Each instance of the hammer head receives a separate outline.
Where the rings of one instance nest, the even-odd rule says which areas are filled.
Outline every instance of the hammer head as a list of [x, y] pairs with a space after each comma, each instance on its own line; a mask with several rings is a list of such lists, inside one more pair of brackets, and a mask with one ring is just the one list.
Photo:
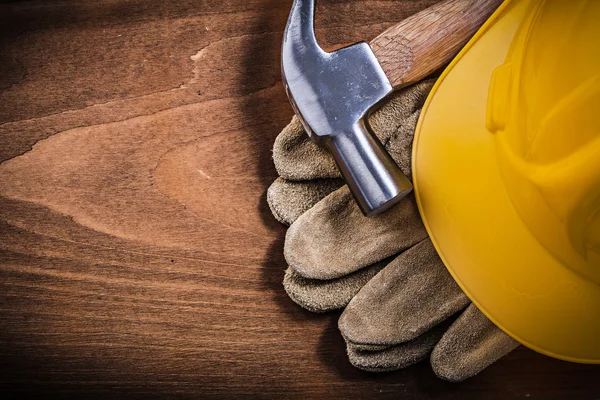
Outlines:
[[314, 0], [295, 0], [293, 5], [284, 36], [282, 51], [282, 65], [283, 79], [290, 102], [312, 140], [322, 144], [330, 151], [363, 213], [368, 216], [375, 215], [391, 207], [412, 190], [412, 185], [387, 153], [377, 138], [369, 133], [365, 119], [369, 110], [392, 91], [392, 86], [368, 44], [363, 42], [329, 53], [324, 51], [317, 43], [314, 31]]
[[282, 72], [288, 95], [296, 113], [312, 139], [318, 142], [322, 138], [349, 131], [363, 119], [370, 109], [392, 91], [392, 87], [369, 45], [363, 42], [329, 53], [324, 51], [318, 44], [314, 32], [314, 0], [295, 0], [284, 36], [282, 52]]

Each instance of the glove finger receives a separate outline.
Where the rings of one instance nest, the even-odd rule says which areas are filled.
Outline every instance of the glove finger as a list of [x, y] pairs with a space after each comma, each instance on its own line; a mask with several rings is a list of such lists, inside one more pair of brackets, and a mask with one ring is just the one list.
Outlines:
[[340, 188], [345, 182], [341, 179], [321, 179], [313, 181], [305, 181], [299, 182], [289, 181], [282, 178], [277, 178], [271, 185], [267, 191], [267, 201], [271, 211], [275, 218], [280, 222], [287, 225], [291, 225], [296, 219], [330, 193]]
[[[436, 79], [429, 79], [403, 89], [393, 94], [383, 106], [370, 116], [368, 121], [373, 131], [405, 174], [410, 177], [410, 163], [413, 137], [420, 111], [430, 90]], [[312, 142], [306, 133], [297, 117], [294, 117], [289, 125], [285, 127], [275, 141], [273, 152], [273, 157], [276, 169], [280, 176], [289, 180], [309, 180], [323, 178], [337, 178], [341, 177], [334, 160], [332, 156], [323, 149]]]
[[436, 344], [442, 336], [447, 327], [443, 324], [421, 335], [413, 340], [385, 348], [379, 349], [375, 347], [371, 349], [346, 341], [347, 352], [350, 363], [357, 368], [367, 371], [378, 372], [392, 371], [407, 367], [427, 358]]
[[284, 288], [289, 297], [300, 306], [312, 312], [321, 313], [343, 308], [347, 305], [357, 292], [374, 276], [386, 265], [384, 261], [362, 269], [354, 273], [332, 280], [318, 280], [305, 278], [297, 273], [290, 267], [286, 270], [283, 282]]
[[364, 286], [348, 305], [339, 320], [338, 325], [344, 337], [350, 342], [371, 345], [395, 345], [413, 340], [467, 306], [470, 301], [455, 282], [443, 264], [429, 238], [425, 239], [396, 258]]
[[346, 185], [326, 197], [297, 219], [287, 231], [284, 249], [284, 255], [289, 265], [301, 275], [308, 278], [325, 280], [338, 278], [394, 255], [412, 246], [427, 237], [427, 233], [421, 221], [413, 195], [405, 197], [398, 205], [378, 216], [367, 218], [360, 211]]
[[445, 333], [434, 349], [431, 356], [431, 363], [433, 370], [438, 377], [453, 382], [459, 382], [475, 375], [519, 346], [519, 343], [495, 326], [484, 314], [479, 311], [475, 305], [471, 304]]
[[288, 180], [309, 180], [323, 178], [341, 178], [340, 174], [333, 158], [326, 150], [312, 142], [306, 133], [300, 122], [295, 115], [291, 121], [276, 138], [273, 149], [273, 158], [276, 169], [279, 175]]

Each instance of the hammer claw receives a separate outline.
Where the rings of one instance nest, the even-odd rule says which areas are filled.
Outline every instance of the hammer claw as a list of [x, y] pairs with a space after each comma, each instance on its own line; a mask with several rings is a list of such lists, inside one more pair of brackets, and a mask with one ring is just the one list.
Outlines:
[[329, 149], [363, 213], [369, 217], [387, 209], [411, 191], [412, 186], [375, 136], [367, 130], [366, 118], [369, 111], [392, 91], [392, 87], [369, 45], [363, 42], [332, 52], [326, 52], [317, 44], [314, 29], [315, 0], [295, 0], [284, 35], [282, 51], [282, 72], [287, 94], [294, 109], [312, 140]]

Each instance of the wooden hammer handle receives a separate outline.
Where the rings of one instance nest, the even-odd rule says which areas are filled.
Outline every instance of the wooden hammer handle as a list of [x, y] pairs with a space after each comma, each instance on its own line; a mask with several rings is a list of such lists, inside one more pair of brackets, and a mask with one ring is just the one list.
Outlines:
[[453, 58], [500, 4], [503, 0], [445, 0], [418, 13], [389, 28], [373, 40], [370, 44], [383, 69], [394, 88], [406, 86], [422, 79], [446, 64]]

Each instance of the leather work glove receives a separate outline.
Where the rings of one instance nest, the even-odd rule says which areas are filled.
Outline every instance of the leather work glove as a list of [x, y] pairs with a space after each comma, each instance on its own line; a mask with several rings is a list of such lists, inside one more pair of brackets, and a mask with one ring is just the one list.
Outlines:
[[[291, 299], [313, 313], [345, 308], [337, 324], [346, 342], [349, 360], [355, 367], [369, 371], [390, 371], [406, 367], [429, 357], [436, 376], [456, 383], [473, 376], [517, 347], [518, 343], [500, 330], [472, 304], [447, 271], [433, 246], [421, 219], [413, 194], [408, 196], [391, 209], [375, 217], [367, 218], [362, 214], [343, 181], [332, 157], [325, 151], [311, 142], [296, 117], [276, 139], [272, 156], [280, 176], [269, 188], [267, 198], [273, 214], [279, 221], [290, 226], [286, 235], [284, 254], [289, 266], [285, 273], [284, 287]], [[413, 135], [421, 108], [435, 80], [426, 80], [397, 92], [385, 105], [370, 117], [369, 123], [391, 156], [410, 179]]]

